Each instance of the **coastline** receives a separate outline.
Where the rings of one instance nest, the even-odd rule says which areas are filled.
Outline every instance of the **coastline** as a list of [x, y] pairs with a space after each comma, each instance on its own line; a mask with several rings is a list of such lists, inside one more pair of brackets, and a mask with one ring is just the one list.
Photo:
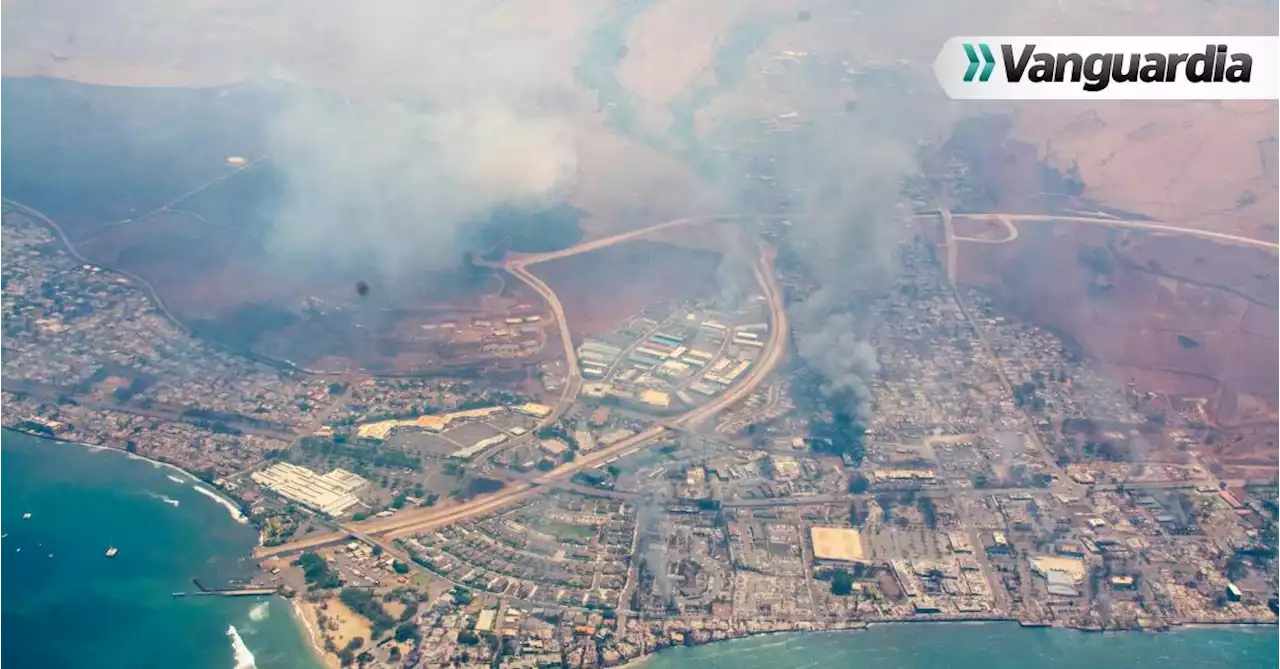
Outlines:
[[[73, 669], [94, 652], [109, 666], [144, 666], [155, 661], [155, 651], [146, 649], [159, 637], [176, 657], [189, 656], [191, 666], [206, 669], [256, 665], [281, 669], [319, 669], [322, 665], [308, 651], [309, 643], [287, 613], [267, 610], [265, 598], [172, 598], [171, 592], [188, 590], [193, 576], [236, 584], [244, 582], [257, 567], [245, 559], [258, 537], [241, 525], [227, 522], [222, 509], [192, 495], [192, 479], [153, 459], [119, 459], [99, 453], [110, 448], [71, 440], [37, 439], [32, 435], [6, 430], [5, 458], [12, 466], [6, 477], [5, 501], [14, 505], [5, 520], [14, 522], [19, 511], [35, 512], [31, 519], [7, 528], [6, 557], [14, 558], [5, 605], [14, 605], [15, 639], [24, 638], [24, 644], [14, 644], [14, 657], [52, 668]], [[107, 546], [122, 546], [122, 557], [104, 560], [102, 550]]]
[[316, 629], [314, 612], [309, 603], [303, 603], [296, 597], [290, 599], [291, 608], [294, 614], [295, 621], [302, 627], [313, 654], [321, 665], [333, 669], [340, 669], [340, 664], [333, 656], [324, 650], [320, 632]]
[[[1192, 620], [1139, 629], [1090, 627], [1047, 621], [1043, 624], [1019, 620], [1013, 617], [988, 615], [973, 617], [941, 616], [867, 620], [848, 620], [826, 623], [797, 621], [794, 628], [763, 628], [749, 629], [746, 625], [730, 630], [684, 629], [686, 643], [661, 646], [613, 665], [617, 667], [643, 667], [663, 651], [681, 647], [689, 648], [767, 635], [791, 635], [864, 631], [873, 626], [916, 624], [1017, 624], [1022, 628], [1044, 628], [1075, 631], [1088, 634], [1127, 632], [1152, 633], [1174, 633], [1180, 630], [1237, 628], [1251, 632], [1276, 627], [1276, 622], [1261, 620]], [[324, 650], [322, 634], [316, 626], [315, 612], [311, 604], [301, 599], [303, 592], [289, 599], [295, 625], [300, 625], [313, 656], [323, 667], [336, 669], [340, 666], [336, 657]], [[200, 479], [179, 465], [130, 452], [111, 446], [70, 441], [6, 426], [12, 432], [39, 439], [82, 447], [91, 451], [116, 451], [132, 459], [144, 461], [180, 474], [197, 490], [209, 490]], [[693, 636], [694, 631], [721, 632], [726, 636], [698, 641]], [[234, 504], [228, 496], [218, 495], [227, 500], [226, 504]]]
[[1126, 629], [1122, 628], [1100, 629], [1069, 625], [1026, 625], [1013, 618], [1001, 617], [986, 617], [981, 619], [947, 618], [923, 618], [869, 621], [842, 621], [841, 626], [827, 629], [743, 630], [732, 636], [699, 642], [693, 641], [683, 644], [665, 646], [628, 659], [614, 667], [630, 669], [644, 666], [657, 656], [666, 652], [681, 648], [690, 648], [722, 644], [763, 636], [833, 634], [864, 632], [872, 627], [917, 624], [950, 625], [967, 625], [1018, 624], [1020, 629], [1047, 629], [1073, 632], [1084, 635], [1137, 633], [1151, 635], [1174, 634], [1180, 631], [1238, 628], [1239, 632], [1260, 633], [1265, 632], [1264, 628], [1276, 628], [1277, 623], [1264, 621], [1223, 622], [1215, 621], [1190, 621], [1157, 628]]
[[193, 473], [174, 463], [130, 452], [121, 448], [100, 444], [92, 444], [62, 439], [15, 427], [5, 426], [2, 429], [22, 434], [29, 437], [58, 443], [69, 444], [84, 448], [94, 452], [115, 452], [131, 459], [145, 461], [157, 467], [166, 469], [182, 475], [185, 479], [182, 483], [189, 483], [196, 492], [209, 498], [226, 508], [234, 520], [241, 524], [248, 524], [248, 518], [241, 509], [240, 502], [201, 479]]

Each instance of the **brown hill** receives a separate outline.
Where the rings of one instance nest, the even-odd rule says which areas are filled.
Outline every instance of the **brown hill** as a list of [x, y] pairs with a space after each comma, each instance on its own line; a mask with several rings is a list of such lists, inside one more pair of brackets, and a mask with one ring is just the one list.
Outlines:
[[1120, 377], [1133, 379], [1141, 389], [1177, 396], [1209, 398], [1212, 418], [1222, 427], [1275, 419], [1277, 408], [1277, 286], [1274, 255], [1263, 250], [1213, 244], [1203, 240], [1062, 223], [1022, 223], [1018, 239], [1006, 244], [960, 243], [958, 277], [962, 283], [992, 288], [1016, 312], [1070, 335], [1086, 353], [1113, 368]]

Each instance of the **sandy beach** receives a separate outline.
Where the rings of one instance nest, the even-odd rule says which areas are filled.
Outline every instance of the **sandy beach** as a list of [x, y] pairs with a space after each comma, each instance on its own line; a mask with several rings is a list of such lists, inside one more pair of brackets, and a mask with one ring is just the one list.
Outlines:
[[295, 617], [300, 625], [304, 628], [308, 640], [315, 656], [324, 666], [336, 669], [340, 669], [340, 662], [335, 655], [325, 652], [323, 645], [323, 638], [317, 627], [316, 609], [312, 603], [293, 597], [291, 604]]

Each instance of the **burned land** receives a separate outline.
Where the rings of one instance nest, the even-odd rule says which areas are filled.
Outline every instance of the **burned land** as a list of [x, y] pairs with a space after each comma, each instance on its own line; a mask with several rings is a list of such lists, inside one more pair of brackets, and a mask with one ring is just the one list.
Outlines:
[[[466, 354], [422, 340], [421, 327], [451, 309], [474, 314], [534, 300], [507, 279], [472, 262], [477, 255], [504, 251], [543, 252], [568, 247], [581, 239], [582, 211], [563, 203], [528, 209], [501, 206], [467, 226], [451, 251], [425, 247], [412, 271], [386, 276], [379, 257], [365, 257], [354, 263], [288, 262], [272, 246], [273, 215], [280, 208], [287, 177], [272, 161], [264, 125], [291, 92], [283, 83], [249, 84], [207, 89], [96, 86], [42, 78], [6, 78], [3, 90], [5, 197], [42, 211], [58, 224], [71, 244], [90, 262], [132, 274], [152, 285], [168, 310], [195, 334], [233, 349], [308, 366], [322, 360], [334, 369], [365, 368], [382, 372], [412, 372], [433, 364], [466, 364]], [[369, 297], [352, 289], [364, 281]]]

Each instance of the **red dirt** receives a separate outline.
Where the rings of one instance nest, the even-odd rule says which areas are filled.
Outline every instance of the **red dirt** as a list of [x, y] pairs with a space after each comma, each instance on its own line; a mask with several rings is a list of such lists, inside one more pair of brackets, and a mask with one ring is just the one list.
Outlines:
[[[1141, 389], [1178, 396], [1210, 397], [1210, 416], [1222, 427], [1273, 417], [1277, 410], [1277, 288], [1274, 276], [1275, 257], [1262, 251], [1214, 244], [1191, 238], [1108, 231], [1096, 226], [1022, 223], [1018, 240], [1002, 245], [960, 243], [958, 277], [963, 283], [994, 287], [1007, 303], [1031, 320], [1049, 325], [1075, 339], [1085, 352], [1136, 381]], [[1080, 254], [1101, 254], [1110, 272], [1099, 275]]]
[[955, 236], [959, 237], [992, 241], [998, 241], [1006, 239], [1009, 235], [1009, 231], [1004, 224], [998, 221], [983, 219], [972, 219], [961, 216], [956, 216], [951, 220]]
[[674, 302], [710, 295], [716, 291], [715, 271], [721, 254], [644, 241], [635, 241], [531, 267], [531, 271], [554, 290], [562, 303], [571, 332], [578, 337], [609, 331], [627, 317], [664, 300]]

